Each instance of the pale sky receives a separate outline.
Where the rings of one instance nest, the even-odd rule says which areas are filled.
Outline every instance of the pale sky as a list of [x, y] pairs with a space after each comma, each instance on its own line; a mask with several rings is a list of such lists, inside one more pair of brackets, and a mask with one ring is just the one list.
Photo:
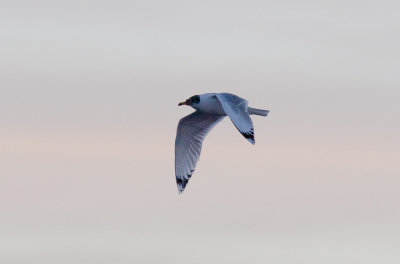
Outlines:
[[[400, 139], [400, 71], [400, 22], [398, 1], [96, 1], [2, 1], [0, 12], [0, 263], [80, 264], [95, 263], [186, 263], [275, 263], [279, 264], [400, 263]], [[206, 138], [197, 168], [184, 193], [178, 196], [174, 172], [174, 141], [178, 120], [193, 111], [188, 107], [177, 107], [179, 102], [193, 95], [207, 92], [231, 92], [249, 100], [250, 106], [271, 110], [269, 117], [254, 117], [256, 143], [253, 147], [237, 131], [228, 118], [217, 125]]]

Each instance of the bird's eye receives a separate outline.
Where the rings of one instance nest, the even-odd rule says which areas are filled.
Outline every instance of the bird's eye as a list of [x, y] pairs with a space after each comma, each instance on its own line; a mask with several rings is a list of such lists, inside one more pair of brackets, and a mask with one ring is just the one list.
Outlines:
[[193, 104], [194, 103], [199, 103], [200, 101], [200, 97], [198, 95], [194, 95], [196, 96], [193, 96], [190, 98]]

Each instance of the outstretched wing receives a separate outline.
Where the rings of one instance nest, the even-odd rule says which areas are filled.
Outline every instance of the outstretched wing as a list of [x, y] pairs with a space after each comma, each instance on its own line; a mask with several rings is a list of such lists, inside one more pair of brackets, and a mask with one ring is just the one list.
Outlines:
[[200, 155], [203, 140], [210, 130], [220, 121], [225, 117], [223, 116], [205, 113], [196, 111], [180, 120], [178, 125], [175, 143], [175, 166], [176, 180], [179, 193], [183, 192], [184, 189], [195, 169], [195, 167]]
[[221, 104], [224, 111], [230, 118], [233, 123], [239, 131], [247, 140], [253, 144], [255, 144], [253, 124], [248, 112], [248, 104], [247, 100], [241, 98], [235, 95], [227, 93], [222, 93], [218, 94], [215, 94]]

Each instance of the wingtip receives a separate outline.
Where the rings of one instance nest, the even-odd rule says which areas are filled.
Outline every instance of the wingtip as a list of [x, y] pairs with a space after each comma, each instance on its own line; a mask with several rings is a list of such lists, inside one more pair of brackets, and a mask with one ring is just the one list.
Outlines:
[[250, 132], [241, 132], [241, 133], [250, 143], [254, 145], [255, 143], [254, 133], [252, 129]]
[[253, 138], [247, 138], [248, 141], [253, 145], [255, 145], [255, 139]]
[[178, 190], [178, 193], [179, 195], [182, 194], [185, 188], [185, 187], [182, 186], [178, 184], [177, 186]]
[[177, 187], [178, 189], [178, 193], [181, 194], [184, 190], [186, 186], [187, 182], [188, 184], [188, 179], [184, 178], [183, 179], [179, 178], [176, 178]]
[[184, 186], [178, 184], [177, 186], [178, 190], [178, 193], [180, 196], [183, 192], [185, 188], [186, 187], [182, 187]]

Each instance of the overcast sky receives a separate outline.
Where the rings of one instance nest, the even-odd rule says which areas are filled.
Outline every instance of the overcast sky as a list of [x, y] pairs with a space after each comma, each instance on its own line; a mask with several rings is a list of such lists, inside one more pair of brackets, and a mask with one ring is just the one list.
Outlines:
[[[400, 164], [400, 76], [399, 67], [400, 26], [399, 1], [89, 1], [1, 1], [0, 17], [0, 263], [77, 263], [271, 263], [286, 264], [309, 263], [400, 263], [400, 257]], [[271, 110], [269, 117], [254, 117], [256, 143], [253, 147], [237, 131], [228, 118], [217, 125], [206, 139], [197, 169], [183, 194], [178, 196], [174, 172], [174, 141], [178, 120], [192, 111], [189, 107], [178, 107], [177, 103], [193, 95], [207, 92], [231, 92], [249, 100], [250, 106]]]

